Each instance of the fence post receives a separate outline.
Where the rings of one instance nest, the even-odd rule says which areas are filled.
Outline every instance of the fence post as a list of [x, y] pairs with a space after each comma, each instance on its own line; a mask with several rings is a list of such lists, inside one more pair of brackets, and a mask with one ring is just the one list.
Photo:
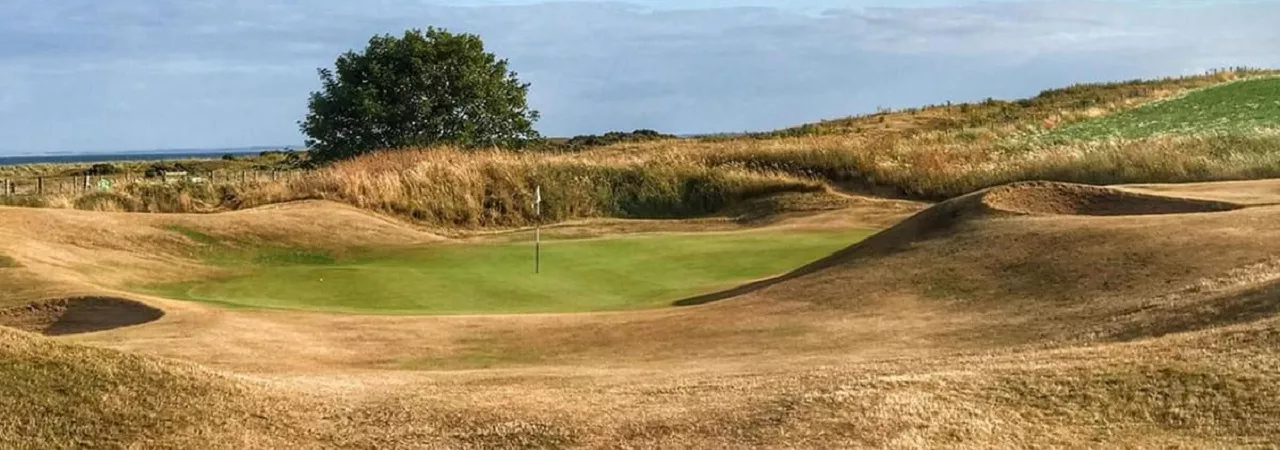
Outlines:
[[39, 195], [43, 195], [44, 193], [44, 178], [42, 177], [38, 177], [37, 180], [37, 194]]

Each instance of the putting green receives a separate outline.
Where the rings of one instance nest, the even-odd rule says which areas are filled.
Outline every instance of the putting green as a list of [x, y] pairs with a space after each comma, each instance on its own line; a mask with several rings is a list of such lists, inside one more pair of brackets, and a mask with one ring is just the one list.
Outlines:
[[541, 274], [534, 274], [532, 243], [525, 242], [478, 244], [443, 244], [411, 248], [352, 251], [339, 256], [322, 253], [274, 250], [257, 252], [250, 257], [213, 259], [214, 263], [228, 267], [235, 274], [219, 279], [141, 287], [146, 291], [168, 297], [233, 306], [385, 314], [472, 314], [572, 312], [640, 309], [667, 306], [680, 299], [732, 287], [745, 282], [785, 272], [828, 255], [869, 236], [873, 230], [787, 231], [645, 235], [543, 242]]

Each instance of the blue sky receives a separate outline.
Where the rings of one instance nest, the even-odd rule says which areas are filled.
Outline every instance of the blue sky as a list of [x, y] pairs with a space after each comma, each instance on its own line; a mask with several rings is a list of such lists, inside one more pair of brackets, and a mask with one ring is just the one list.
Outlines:
[[109, 0], [6, 0], [0, 3], [0, 154], [170, 148], [215, 148], [302, 143], [296, 122], [304, 114], [307, 94], [319, 86], [314, 69], [331, 64], [342, 51], [358, 48], [372, 35], [431, 25], [478, 34], [532, 86], [530, 102], [544, 114], [537, 128], [545, 134], [560, 136], [646, 127], [674, 133], [763, 130], [894, 107], [951, 101], [1021, 97], [1068, 83], [1194, 73], [1211, 68], [1239, 65], [1280, 67], [1280, 1], [1132, 1], [792, 0], [638, 0], [625, 3], [455, 0]]

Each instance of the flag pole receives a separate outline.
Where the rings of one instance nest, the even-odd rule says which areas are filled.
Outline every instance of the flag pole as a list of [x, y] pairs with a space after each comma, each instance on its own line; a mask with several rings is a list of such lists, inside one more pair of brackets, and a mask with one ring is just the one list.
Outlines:
[[540, 274], [540, 237], [541, 215], [541, 200], [540, 185], [536, 187], [535, 196], [536, 219], [535, 232], [535, 274]]

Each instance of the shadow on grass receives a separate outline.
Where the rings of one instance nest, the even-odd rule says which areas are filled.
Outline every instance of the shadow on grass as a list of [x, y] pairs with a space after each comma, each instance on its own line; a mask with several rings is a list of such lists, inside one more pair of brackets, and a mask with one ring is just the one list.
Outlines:
[[160, 319], [165, 314], [162, 310], [131, 300], [106, 297], [79, 297], [42, 301], [16, 307], [0, 310], [0, 325], [43, 334], [49, 336], [59, 336], [102, 331], [143, 324]]
[[828, 256], [803, 266], [785, 274], [779, 276], [750, 283], [726, 290], [683, 299], [673, 302], [671, 306], [680, 307], [698, 306], [748, 294], [787, 281], [823, 270], [848, 260], [856, 253], [875, 250], [879, 248], [878, 243], [871, 241], [876, 238], [873, 236], [850, 246], [835, 252]]

